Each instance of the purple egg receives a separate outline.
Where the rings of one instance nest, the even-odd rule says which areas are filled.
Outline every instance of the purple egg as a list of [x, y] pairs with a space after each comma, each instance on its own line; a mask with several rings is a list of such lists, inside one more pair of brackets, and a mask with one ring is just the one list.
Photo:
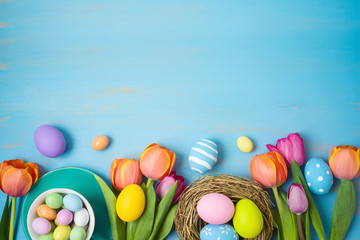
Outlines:
[[59, 211], [56, 218], [57, 222], [61, 225], [67, 225], [71, 223], [73, 219], [73, 213], [67, 209], [63, 209]]
[[63, 153], [64, 153], [66, 147], [66, 143], [65, 139], [63, 135], [59, 130], [52, 126], [48, 125], [42, 125], [36, 129], [34, 136], [34, 141], [37, 148], [39, 152], [45, 156], [50, 158], [54, 158], [59, 156]]
[[32, 229], [38, 234], [42, 235], [47, 234], [49, 233], [51, 229], [51, 225], [49, 221], [44, 218], [39, 218], [41, 217], [34, 219], [32, 222]]

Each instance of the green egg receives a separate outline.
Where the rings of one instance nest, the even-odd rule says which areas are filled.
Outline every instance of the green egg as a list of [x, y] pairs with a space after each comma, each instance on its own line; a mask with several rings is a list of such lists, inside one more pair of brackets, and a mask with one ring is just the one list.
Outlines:
[[235, 213], [233, 219], [233, 224], [236, 231], [241, 237], [246, 238], [254, 238], [262, 232], [263, 226], [263, 218], [260, 210], [254, 202], [248, 199], [241, 199], [236, 205]]
[[60, 194], [56, 193], [52, 193], [50, 194], [46, 197], [45, 202], [46, 203], [48, 207], [55, 209], [56, 209], [60, 208], [63, 204], [63, 198]]
[[53, 236], [53, 232], [51, 232], [45, 235], [40, 235], [38, 239], [39, 240], [54, 240]]
[[78, 226], [74, 228], [71, 231], [70, 236], [70, 240], [85, 240], [86, 238], [86, 233], [83, 227]]

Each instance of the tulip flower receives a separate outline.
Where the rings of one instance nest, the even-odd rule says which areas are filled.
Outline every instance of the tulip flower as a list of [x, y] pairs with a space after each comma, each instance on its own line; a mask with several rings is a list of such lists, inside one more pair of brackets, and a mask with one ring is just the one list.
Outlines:
[[301, 216], [301, 214], [307, 210], [308, 208], [308, 202], [305, 191], [301, 185], [295, 184], [293, 183], [289, 188], [287, 196], [287, 203], [290, 210], [297, 215], [297, 221], [300, 238], [301, 240], [305, 239], [302, 227]]
[[339, 179], [345, 179], [350, 180], [355, 178], [360, 175], [360, 149], [352, 146], [336, 146], [338, 147], [333, 147], [330, 153], [329, 158], [329, 165], [332, 171], [334, 176]]
[[150, 179], [157, 180], [161, 180], [168, 176], [173, 168], [175, 161], [175, 153], [160, 145], [153, 143], [145, 149], [140, 157], [140, 167], [141, 171], [144, 175]]
[[0, 189], [6, 194], [12, 197], [12, 208], [10, 220], [9, 240], [12, 240], [14, 235], [15, 209], [16, 211], [16, 198], [27, 194], [31, 188], [36, 182], [38, 179], [39, 173], [37, 165], [30, 162], [25, 164], [21, 159], [12, 160], [4, 161], [0, 164]]
[[142, 175], [140, 170], [139, 163], [137, 160], [133, 159], [134, 160], [126, 159], [115, 159], [112, 163], [110, 169], [110, 173], [111, 181], [113, 185], [116, 189], [120, 191], [124, 189], [125, 187], [129, 185], [134, 184], [140, 185], [142, 180]]
[[269, 151], [274, 151], [278, 152], [285, 158], [287, 167], [290, 167], [291, 163], [292, 158], [293, 159], [301, 166], [305, 161], [305, 151], [303, 143], [303, 139], [300, 137], [298, 133], [291, 133], [293, 134], [289, 134], [287, 138], [283, 138], [278, 140], [275, 146], [268, 144], [266, 145]]
[[260, 184], [263, 188], [273, 188], [283, 184], [286, 181], [288, 172], [284, 158], [276, 151], [271, 152], [260, 155], [256, 155], [251, 161], [250, 166], [250, 172], [253, 179]]
[[161, 199], [166, 195], [166, 194], [175, 182], [177, 181], [178, 183], [176, 192], [172, 202], [173, 203], [177, 202], [183, 191], [187, 186], [187, 185], [182, 184], [184, 183], [184, 179], [182, 176], [176, 175], [176, 171], [172, 171], [169, 176], [167, 176], [157, 185], [156, 190], [156, 194], [160, 200]]
[[341, 179], [341, 182], [337, 193], [331, 225], [330, 232], [330, 240], [344, 239], [348, 228], [349, 227], [355, 212], [356, 204], [356, 199], [354, 186], [351, 180], [357, 178], [360, 174], [360, 149], [353, 146], [341, 146], [333, 147], [330, 153], [329, 158], [329, 165], [335, 177]]

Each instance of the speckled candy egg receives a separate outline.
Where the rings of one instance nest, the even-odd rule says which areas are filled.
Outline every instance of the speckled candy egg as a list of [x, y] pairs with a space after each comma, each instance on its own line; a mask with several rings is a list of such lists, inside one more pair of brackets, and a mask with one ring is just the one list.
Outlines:
[[192, 148], [189, 155], [189, 161], [191, 169], [201, 174], [212, 169], [212, 168], [217, 162], [218, 154], [218, 150], [217, 146], [213, 141], [206, 139], [201, 139], [203, 140], [197, 142]]
[[64, 206], [71, 211], [75, 212], [81, 210], [83, 206], [82, 200], [77, 195], [73, 194], [67, 194], [63, 199]]
[[71, 223], [73, 219], [73, 213], [69, 210], [67, 209], [63, 209], [59, 211], [56, 218], [57, 222], [61, 225], [67, 225]]
[[237, 143], [239, 149], [243, 152], [248, 153], [252, 151], [253, 149], [253, 143], [250, 138], [249, 138], [245, 136], [242, 136], [238, 138]]
[[35, 145], [40, 153], [47, 157], [52, 158], [58, 157], [59, 156], [64, 153], [64, 152], [66, 148], [66, 143], [65, 139], [63, 135], [59, 130], [52, 126], [48, 125], [42, 125], [36, 129], [34, 136], [34, 139]]
[[51, 225], [49, 221], [44, 218], [38, 217], [40, 218], [35, 218], [32, 222], [32, 229], [37, 233], [41, 235], [47, 234], [49, 233], [51, 229]]
[[320, 195], [325, 194], [329, 192], [332, 186], [333, 182], [333, 176], [330, 168], [327, 163], [323, 160], [319, 158], [313, 158], [309, 160], [305, 166], [304, 171], [306, 181], [309, 188], [312, 193]]
[[71, 229], [70, 226], [66, 225], [66, 226], [61, 225], [57, 227], [54, 231], [54, 232], [53, 236], [55, 240], [67, 240], [70, 236]]
[[224, 224], [231, 220], [235, 212], [235, 208], [233, 203], [230, 198], [222, 194], [218, 193], [211, 193], [202, 197], [199, 201], [197, 205], [197, 211], [201, 219], [208, 223], [213, 224]]
[[89, 220], [89, 215], [88, 211], [84, 208], [81, 209], [81, 210], [74, 213], [74, 221], [77, 226], [86, 226], [88, 224]]
[[239, 236], [231, 225], [228, 224], [216, 225], [209, 224], [204, 227], [203, 228], [200, 233], [200, 239], [203, 240], [238, 240]]
[[75, 227], [71, 230], [70, 236], [70, 240], [85, 240], [86, 238], [86, 232], [84, 228], [79, 226]]

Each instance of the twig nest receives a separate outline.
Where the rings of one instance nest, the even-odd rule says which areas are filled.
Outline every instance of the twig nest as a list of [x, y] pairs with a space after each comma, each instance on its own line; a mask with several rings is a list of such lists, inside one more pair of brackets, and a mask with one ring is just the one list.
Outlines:
[[202, 197], [210, 193], [220, 193], [230, 198], [235, 205], [240, 199], [248, 199], [254, 202], [260, 210], [264, 221], [263, 229], [259, 235], [252, 239], [267, 240], [271, 238], [273, 230], [271, 208], [271, 201], [267, 192], [257, 183], [249, 179], [237, 176], [222, 174], [224, 175], [207, 175], [199, 178], [186, 188], [184, 192], [181, 196], [179, 202], [175, 217], [175, 226], [178, 236], [181, 240], [200, 240], [200, 230], [207, 224], [199, 216], [196, 209], [198, 203]]

